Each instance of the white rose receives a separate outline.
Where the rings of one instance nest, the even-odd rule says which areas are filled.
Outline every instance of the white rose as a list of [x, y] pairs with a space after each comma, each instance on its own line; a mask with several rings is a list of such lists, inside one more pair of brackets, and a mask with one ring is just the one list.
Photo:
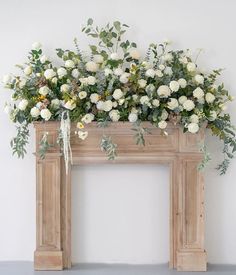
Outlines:
[[194, 114], [190, 116], [190, 122], [193, 123], [199, 123], [199, 117], [195, 114]]
[[119, 53], [114, 53], [116, 52], [110, 54], [110, 59], [113, 60], [119, 60], [120, 58], [118, 54]]
[[192, 123], [188, 124], [188, 130], [189, 132], [195, 134], [193, 133], [197, 133], [199, 129], [199, 125], [196, 123]]
[[149, 97], [147, 96], [143, 96], [140, 98], [140, 102], [143, 106], [144, 104], [149, 105]]
[[208, 119], [209, 121], [213, 121], [217, 118], [217, 114], [216, 111], [210, 111], [210, 115]]
[[152, 69], [148, 69], [145, 74], [148, 78], [149, 77], [154, 78], [155, 76], [155, 71]]
[[101, 64], [102, 62], [103, 64], [104, 59], [102, 55], [94, 55], [93, 59], [95, 63]]
[[187, 97], [186, 96], [182, 96], [178, 99], [180, 104], [183, 105], [183, 104], [187, 99]]
[[57, 73], [60, 79], [61, 78], [62, 78], [67, 75], [67, 70], [65, 68], [61, 67], [59, 69], [58, 67]]
[[149, 62], [145, 61], [144, 62], [143, 60], [142, 65], [145, 69], [148, 69], [152, 67], [152, 66]]
[[93, 76], [89, 76], [87, 79], [88, 86], [89, 85], [95, 85], [96, 81], [96, 78]]
[[213, 103], [215, 99], [215, 96], [211, 93], [207, 93], [205, 97], [205, 98], [208, 104], [209, 103]]
[[162, 111], [161, 118], [162, 120], [166, 120], [167, 119], [169, 114], [168, 113], [165, 109]]
[[196, 69], [196, 64], [192, 62], [189, 62], [187, 65], [187, 70], [190, 72], [194, 72]]
[[123, 104], [125, 101], [125, 99], [119, 99], [118, 101], [119, 105], [123, 105]]
[[47, 108], [43, 109], [42, 109], [40, 113], [41, 116], [44, 120], [48, 121], [51, 117], [52, 114], [51, 113]]
[[87, 71], [91, 72], [95, 72], [99, 69], [99, 65], [96, 63], [92, 61], [90, 61], [86, 63], [85, 66]]
[[128, 73], [123, 73], [120, 77], [119, 79], [121, 83], [126, 84], [128, 81], [128, 77], [131, 75]]
[[99, 99], [99, 95], [97, 93], [93, 93], [90, 95], [90, 99], [92, 103], [97, 103]]
[[104, 111], [109, 112], [112, 108], [112, 101], [110, 100], [108, 100], [104, 102], [103, 109]]
[[104, 105], [104, 101], [98, 101], [96, 105], [98, 110], [103, 110]]
[[88, 83], [88, 78], [82, 77], [84, 78], [79, 78], [79, 82], [80, 81], [82, 85], [87, 85]]
[[33, 107], [30, 112], [31, 116], [35, 118], [39, 116], [40, 115], [40, 111], [37, 107]]
[[68, 68], [74, 68], [75, 66], [75, 65], [74, 61], [70, 60], [66, 60], [65, 63], [65, 67]]
[[138, 117], [136, 113], [130, 113], [128, 117], [129, 122], [133, 123], [137, 121]]
[[172, 61], [173, 57], [171, 53], [166, 53], [166, 54], [162, 56], [162, 60], [168, 62]]
[[26, 108], [28, 104], [28, 100], [24, 99], [20, 101], [18, 107], [20, 110], [24, 111]]
[[193, 96], [198, 99], [202, 98], [204, 95], [204, 91], [199, 87], [197, 87], [193, 92]]
[[141, 56], [139, 51], [136, 49], [131, 49], [129, 52], [130, 55], [132, 59], [134, 59], [138, 60], [140, 57]]
[[105, 76], [108, 76], [112, 74], [113, 72], [111, 69], [107, 68], [105, 68], [104, 71]]
[[145, 87], [147, 83], [147, 81], [143, 79], [139, 79], [141, 80], [138, 80], [138, 84], [140, 88], [145, 88]]
[[80, 99], [82, 99], [86, 98], [87, 94], [87, 92], [83, 91], [81, 91], [81, 93], [80, 91], [78, 95]]
[[2, 79], [2, 83], [5, 84], [10, 84], [12, 82], [12, 78], [11, 75], [4, 75]]
[[43, 108], [44, 104], [42, 102], [38, 102], [36, 105], [37, 108], [41, 110]]
[[74, 78], [78, 78], [80, 73], [79, 73], [78, 69], [73, 69], [71, 73], [71, 74]]
[[83, 122], [86, 124], [87, 124], [91, 123], [94, 119], [94, 115], [91, 113], [89, 113], [85, 115], [81, 120]]
[[170, 98], [170, 100], [167, 105], [169, 106], [167, 107], [171, 110], [173, 110], [177, 108], [179, 104], [178, 105], [178, 100], [174, 98]]
[[158, 95], [161, 97], [165, 98], [169, 96], [170, 96], [171, 92], [170, 88], [169, 87], [165, 85], [161, 85], [157, 90]]
[[31, 66], [27, 66], [24, 70], [25, 75], [30, 75], [32, 72], [32, 67]]
[[113, 108], [116, 108], [118, 105], [119, 104], [115, 101], [113, 102], [112, 103]]
[[152, 102], [153, 106], [157, 107], [161, 104], [160, 103], [158, 99], [154, 99]]
[[138, 95], [134, 94], [133, 96], [132, 94], [132, 99], [135, 101], [139, 100], [138, 99]]
[[60, 100], [58, 99], [53, 99], [51, 102], [51, 104], [52, 108], [57, 109], [60, 107]]
[[56, 74], [53, 69], [47, 69], [44, 73], [45, 78], [47, 79], [51, 79], [56, 76]]
[[183, 64], [187, 64], [188, 62], [188, 60], [186, 56], [183, 56], [179, 58], [179, 62]]
[[45, 63], [47, 60], [48, 62], [48, 60], [47, 56], [43, 55], [40, 57], [40, 62], [43, 63]]
[[189, 100], [186, 100], [183, 104], [183, 108], [188, 111], [190, 111], [194, 109], [195, 105], [193, 101], [188, 99]]
[[46, 96], [50, 91], [50, 89], [46, 86], [42, 86], [44, 87], [40, 87], [39, 91], [39, 95], [40, 94], [44, 96]]
[[166, 67], [164, 71], [165, 74], [171, 76], [173, 73], [172, 68], [170, 67]]
[[88, 134], [88, 132], [86, 131], [78, 131], [78, 136], [81, 140], [85, 140], [87, 138]]
[[185, 88], [187, 85], [187, 81], [183, 78], [182, 78], [178, 80], [178, 82], [181, 88]]
[[197, 74], [196, 76], [195, 74], [194, 80], [197, 82], [195, 83], [202, 84], [204, 83], [204, 77], [202, 75]]
[[163, 77], [163, 74], [161, 70], [156, 70], [155, 73], [158, 77]]
[[37, 42], [35, 42], [33, 43], [31, 48], [33, 49], [31, 50], [36, 50], [36, 51], [40, 50], [42, 46], [41, 43]]
[[170, 89], [174, 92], [177, 92], [178, 91], [180, 86], [178, 82], [176, 81], [171, 81], [169, 85]]
[[115, 122], [119, 121], [120, 117], [120, 114], [118, 110], [112, 110], [109, 112], [109, 116], [112, 121]]
[[62, 86], [61, 84], [60, 91], [63, 93], [68, 93], [70, 91], [71, 87], [69, 84], [63, 84]]
[[160, 63], [159, 68], [161, 71], [165, 69], [165, 67], [162, 63], [161, 65]]
[[118, 68], [114, 69], [114, 74], [117, 76], [119, 76], [123, 74], [123, 70], [121, 68]]
[[71, 100], [67, 101], [64, 105], [65, 108], [71, 110], [73, 110], [76, 106], [76, 102], [75, 104], [74, 100]]
[[123, 91], [122, 93], [121, 89], [116, 89], [113, 93], [113, 95], [112, 95], [115, 100], [119, 100], [123, 95]]
[[167, 126], [167, 122], [163, 120], [158, 123], [158, 127], [161, 129], [165, 129]]

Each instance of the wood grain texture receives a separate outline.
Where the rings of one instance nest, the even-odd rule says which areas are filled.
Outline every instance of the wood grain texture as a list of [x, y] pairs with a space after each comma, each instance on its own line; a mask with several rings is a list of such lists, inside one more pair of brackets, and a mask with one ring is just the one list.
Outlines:
[[[151, 134], [146, 134], [146, 147], [135, 146], [134, 132], [130, 123], [117, 122], [104, 129], [97, 128], [96, 123], [89, 124], [86, 128], [90, 135], [84, 142], [75, 135], [75, 124], [72, 124], [71, 137], [71, 144], [73, 155], [73, 165], [101, 163], [157, 163], [155, 164], [166, 163], [170, 165], [170, 254], [169, 267], [184, 271], [201, 271], [206, 270], [206, 253], [204, 249], [204, 182], [202, 174], [196, 169], [203, 155], [199, 152], [199, 144], [204, 142], [204, 128], [197, 134], [184, 133], [179, 126], [168, 124], [167, 131], [169, 136], [162, 136], [160, 130], [145, 121], [142, 125], [151, 130]], [[58, 270], [71, 267], [71, 173], [66, 174], [63, 157], [56, 142], [59, 128], [59, 122], [49, 122], [45, 123], [35, 123], [36, 133], [37, 188], [37, 244], [35, 254], [35, 270]], [[99, 146], [102, 134], [109, 135], [118, 146], [118, 157], [113, 161], [109, 161]], [[38, 143], [46, 130], [49, 134], [49, 141], [54, 144], [47, 153], [44, 160], [40, 160], [38, 156]]]

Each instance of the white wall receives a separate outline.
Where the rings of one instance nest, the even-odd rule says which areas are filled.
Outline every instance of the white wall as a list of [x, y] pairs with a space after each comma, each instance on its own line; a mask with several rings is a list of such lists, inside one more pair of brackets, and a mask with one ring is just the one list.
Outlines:
[[[225, 86], [235, 95], [236, 80], [234, 76], [236, 60], [235, 56], [236, 40], [233, 29], [236, 24], [235, 10], [236, 4], [234, 0], [223, 1], [217, 0], [181, 0], [177, 1], [165, 0], [149, 0], [145, 1], [129, 0], [112, 1], [108, 0], [71, 1], [53, 0], [47, 1], [17, 0], [0, 1], [0, 75], [11, 72], [14, 64], [23, 62], [31, 43], [37, 41], [43, 43], [47, 54], [51, 54], [56, 47], [72, 48], [72, 39], [77, 35], [83, 48], [88, 41], [80, 32], [81, 25], [90, 16], [99, 24], [118, 19], [130, 25], [129, 37], [138, 42], [143, 52], [149, 42], [157, 42], [167, 37], [174, 41], [174, 48], [206, 48], [205, 54], [199, 60], [207, 69], [217, 67], [228, 68], [224, 73]], [[133, 166], [100, 166], [75, 168], [73, 182], [73, 215], [74, 219], [73, 234], [73, 261], [132, 262], [139, 263], [166, 262], [168, 258], [168, 229], [166, 215], [168, 211], [168, 168], [162, 167], [146, 166], [142, 168]], [[22, 161], [12, 157], [9, 146], [9, 140], [14, 134], [14, 128], [9, 122], [4, 113], [0, 112], [0, 221], [0, 260], [32, 260], [33, 251], [35, 246], [35, 166], [33, 154], [34, 148], [34, 134], [33, 129], [28, 149], [29, 155]], [[214, 169], [215, 162], [206, 170], [206, 207], [207, 213], [206, 236], [206, 246], [209, 262], [220, 263], [236, 263], [236, 196], [236, 163], [234, 159], [226, 177], [219, 177]], [[207, 142], [217, 161], [220, 157], [219, 143], [209, 136]], [[2, 107], [10, 95], [6, 92], [0, 92], [0, 104]], [[236, 123], [235, 104], [228, 109]]]

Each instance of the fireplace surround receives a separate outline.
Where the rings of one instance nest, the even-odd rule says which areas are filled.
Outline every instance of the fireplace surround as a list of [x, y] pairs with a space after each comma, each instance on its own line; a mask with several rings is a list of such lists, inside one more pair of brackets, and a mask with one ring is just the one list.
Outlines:
[[[71, 144], [73, 156], [73, 165], [111, 163], [123, 163], [170, 164], [170, 213], [169, 217], [170, 231], [170, 247], [169, 268], [175, 268], [179, 271], [206, 271], [206, 252], [204, 248], [204, 227], [205, 223], [204, 202], [204, 181], [202, 173], [198, 171], [197, 167], [202, 158], [202, 154], [199, 150], [199, 143], [204, 143], [204, 127], [196, 134], [184, 133], [178, 125], [168, 124], [167, 128], [168, 136], [163, 136], [159, 129], [146, 122], [142, 124], [151, 130], [151, 134], [146, 135], [146, 146], [141, 147], [134, 144], [132, 125], [128, 122], [115, 122], [105, 129], [97, 127], [96, 123], [92, 123], [87, 126], [89, 134], [88, 138], [82, 142], [74, 133], [76, 129], [73, 123], [71, 130]], [[34, 255], [34, 264], [35, 270], [60, 270], [71, 267], [71, 177], [70, 168], [66, 174], [63, 156], [59, 147], [56, 143], [60, 122], [48, 122], [44, 123], [35, 123], [36, 135], [36, 187], [36, 249]], [[109, 161], [99, 146], [101, 137], [104, 133], [112, 137], [113, 141], [118, 145], [118, 157], [113, 161]], [[39, 156], [39, 143], [45, 131], [48, 132], [49, 143], [56, 145], [49, 149], [43, 161]]]

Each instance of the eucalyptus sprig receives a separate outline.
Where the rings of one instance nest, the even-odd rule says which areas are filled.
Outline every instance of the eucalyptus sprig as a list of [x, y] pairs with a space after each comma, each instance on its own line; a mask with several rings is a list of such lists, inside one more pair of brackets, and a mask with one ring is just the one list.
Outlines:
[[39, 155], [41, 159], [44, 159], [47, 152], [52, 146], [53, 148], [53, 145], [49, 143], [48, 138], [48, 134], [50, 133], [46, 132], [45, 132], [42, 137], [42, 138], [39, 143]]
[[29, 132], [28, 125], [26, 124], [21, 124], [21, 125], [16, 127], [17, 131], [17, 133], [15, 137], [11, 140], [10, 144], [12, 148], [13, 155], [16, 154], [18, 158], [24, 158], [24, 156], [26, 153], [26, 146], [28, 143], [29, 136]]
[[145, 146], [145, 139], [144, 135], [147, 134], [151, 134], [150, 130], [148, 128], [142, 127], [141, 122], [142, 121], [138, 121], [134, 123], [133, 124], [133, 128], [131, 129], [137, 133], [134, 135], [134, 139], [135, 139], [137, 145]]
[[110, 136], [103, 135], [101, 141], [100, 145], [101, 149], [101, 150], [105, 152], [108, 158], [108, 160], [114, 160], [117, 155], [117, 144], [113, 143], [113, 142]]

